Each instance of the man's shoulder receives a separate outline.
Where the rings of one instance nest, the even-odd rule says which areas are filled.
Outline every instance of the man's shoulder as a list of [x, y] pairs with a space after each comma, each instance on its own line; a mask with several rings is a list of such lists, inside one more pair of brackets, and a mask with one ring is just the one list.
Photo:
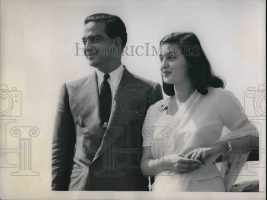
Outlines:
[[92, 81], [95, 76], [95, 73], [93, 73], [91, 74], [76, 80], [68, 82], [66, 84], [67, 87], [82, 87], [86, 85]]
[[158, 83], [152, 81], [144, 78], [135, 74], [131, 73], [131, 74], [136, 80], [138, 82], [144, 86], [145, 87], [150, 87], [154, 88]]

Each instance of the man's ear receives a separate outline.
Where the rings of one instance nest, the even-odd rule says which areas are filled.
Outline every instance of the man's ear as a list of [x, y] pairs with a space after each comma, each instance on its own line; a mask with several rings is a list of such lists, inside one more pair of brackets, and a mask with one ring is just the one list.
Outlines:
[[116, 37], [115, 40], [115, 45], [121, 47], [122, 43], [122, 41], [120, 37]]

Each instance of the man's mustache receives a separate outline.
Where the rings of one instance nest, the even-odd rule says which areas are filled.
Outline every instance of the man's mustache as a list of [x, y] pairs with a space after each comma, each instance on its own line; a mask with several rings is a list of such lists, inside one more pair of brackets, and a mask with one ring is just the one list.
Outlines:
[[93, 47], [89, 47], [84, 49], [84, 55], [89, 56], [105, 56], [109, 55], [113, 53], [114, 54], [112, 50], [113, 50], [112, 47], [114, 46], [109, 47], [111, 46], [95, 46]]
[[84, 49], [84, 54], [87, 56], [94, 56], [99, 54], [100, 52], [99, 48], [94, 48], [96, 47], [92, 48]]

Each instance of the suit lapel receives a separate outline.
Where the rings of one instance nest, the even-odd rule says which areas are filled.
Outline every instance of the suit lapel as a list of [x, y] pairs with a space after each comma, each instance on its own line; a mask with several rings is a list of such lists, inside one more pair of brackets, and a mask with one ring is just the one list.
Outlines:
[[[141, 84], [138, 83], [136, 78], [125, 68], [117, 91], [116, 92], [114, 99], [109, 124], [106, 133], [104, 134], [102, 142], [93, 160], [97, 159], [105, 150], [109, 148], [110, 145], [114, 143], [116, 139], [123, 131], [139, 108], [140, 106], [140, 101], [137, 101], [138, 91], [144, 93], [144, 91]], [[138, 97], [141, 98], [142, 94]]]
[[95, 137], [98, 137], [98, 134], [103, 136], [103, 129], [101, 125], [100, 115], [99, 110], [99, 94], [98, 89], [97, 78], [96, 73], [93, 73], [93, 74], [89, 76], [87, 80], [82, 84], [80, 86], [76, 93], [74, 95], [74, 99], [75, 97], [77, 103], [76, 106], [76, 111], [79, 115], [79, 120], [80, 126], [83, 122], [84, 123], [90, 134]]

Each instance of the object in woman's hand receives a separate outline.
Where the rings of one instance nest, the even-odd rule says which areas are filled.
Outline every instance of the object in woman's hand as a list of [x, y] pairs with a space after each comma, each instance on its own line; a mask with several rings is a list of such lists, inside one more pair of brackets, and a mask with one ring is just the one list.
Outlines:
[[249, 181], [243, 182], [233, 185], [231, 189], [230, 188], [230, 192], [259, 192], [259, 180], [255, 180], [253, 181]]

